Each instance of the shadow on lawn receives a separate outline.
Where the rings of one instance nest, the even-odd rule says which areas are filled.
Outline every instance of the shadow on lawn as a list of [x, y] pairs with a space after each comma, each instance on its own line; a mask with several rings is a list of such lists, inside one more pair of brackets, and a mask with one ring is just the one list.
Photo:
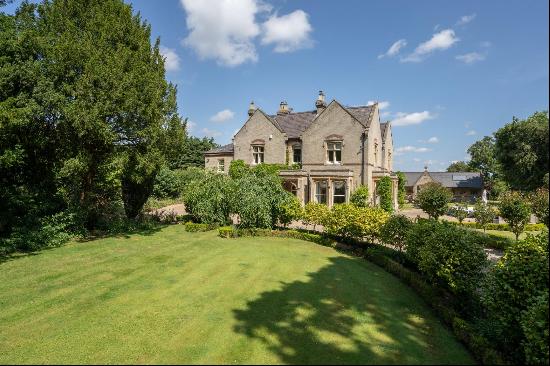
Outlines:
[[237, 321], [234, 330], [251, 338], [260, 340], [286, 364], [370, 364], [435, 362], [428, 354], [434, 351], [427, 348], [431, 334], [429, 328], [407, 302], [406, 298], [400, 299], [399, 289], [390, 290], [385, 276], [377, 271], [365, 271], [363, 267], [358, 273], [352, 273], [359, 265], [356, 260], [344, 257], [330, 258], [331, 263], [314, 273], [308, 273], [310, 280], [284, 283], [282, 289], [262, 293], [258, 299], [249, 302], [245, 310], [233, 310]]

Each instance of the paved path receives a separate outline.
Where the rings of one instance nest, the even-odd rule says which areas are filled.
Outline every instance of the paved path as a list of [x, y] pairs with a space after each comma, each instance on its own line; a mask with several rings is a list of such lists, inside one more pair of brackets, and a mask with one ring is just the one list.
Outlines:
[[176, 215], [182, 215], [186, 214], [185, 208], [184, 204], [175, 204], [173, 205], [168, 206], [152, 211], [151, 213], [155, 215], [164, 216], [169, 215], [167, 214]]

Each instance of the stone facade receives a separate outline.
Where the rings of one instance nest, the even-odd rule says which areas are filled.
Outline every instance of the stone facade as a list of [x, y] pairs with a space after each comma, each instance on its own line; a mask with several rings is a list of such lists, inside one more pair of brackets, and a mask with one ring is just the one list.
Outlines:
[[216, 159], [226, 158], [228, 171], [230, 159], [241, 160], [248, 164], [273, 163], [290, 165], [299, 164], [302, 169], [281, 171], [285, 188], [295, 194], [302, 203], [312, 202], [322, 202], [331, 206], [335, 203], [348, 202], [351, 193], [362, 184], [369, 188], [373, 202], [377, 200], [375, 193], [377, 181], [384, 176], [390, 176], [394, 184], [394, 204], [397, 208], [397, 178], [392, 171], [393, 142], [390, 122], [380, 124], [378, 104], [355, 107], [346, 107], [334, 100], [326, 106], [322, 91], [316, 102], [316, 110], [304, 112], [292, 112], [283, 101], [277, 115], [268, 115], [251, 104], [248, 119], [234, 137], [232, 144], [205, 153], [205, 166], [215, 169], [217, 165]]

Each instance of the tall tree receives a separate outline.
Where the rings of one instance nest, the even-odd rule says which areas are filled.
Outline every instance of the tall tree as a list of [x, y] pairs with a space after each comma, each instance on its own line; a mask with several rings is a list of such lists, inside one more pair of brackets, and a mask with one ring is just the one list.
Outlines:
[[473, 170], [468, 166], [470, 165], [463, 161], [457, 161], [450, 164], [447, 169], [447, 172], [468, 172]]
[[[20, 173], [6, 183], [15, 193], [23, 190], [15, 188], [19, 181], [34, 201], [51, 201], [52, 196], [63, 197], [67, 206], [80, 212], [88, 226], [94, 226], [100, 214], [119, 199], [124, 187], [124, 202], [132, 214], [150, 190], [150, 183], [161, 165], [163, 157], [161, 146], [166, 132], [162, 127], [179, 118], [175, 109], [175, 89], [165, 81], [164, 62], [159, 50], [159, 40], [152, 46], [150, 40], [150, 27], [121, 0], [53, 0], [37, 4], [23, 3], [13, 17], [1, 15], [2, 46], [0, 52], [0, 121], [0, 135], [1, 155], [5, 155], [13, 162], [2, 165]], [[48, 197], [35, 197], [43, 186]], [[134, 189], [137, 194], [127, 194]]]
[[525, 120], [521, 120], [514, 118], [512, 122], [507, 124], [495, 133], [496, 142], [495, 145], [495, 156], [501, 167], [502, 175], [505, 180], [513, 189], [522, 190], [532, 190], [544, 185], [544, 176], [549, 172], [549, 117], [547, 112], [536, 112]]
[[484, 138], [476, 142], [469, 147], [467, 151], [471, 158], [471, 159], [468, 165], [472, 170], [481, 172], [481, 173], [486, 185], [491, 186], [498, 177], [499, 168], [497, 160], [495, 156], [495, 139], [490, 136], [485, 136]]

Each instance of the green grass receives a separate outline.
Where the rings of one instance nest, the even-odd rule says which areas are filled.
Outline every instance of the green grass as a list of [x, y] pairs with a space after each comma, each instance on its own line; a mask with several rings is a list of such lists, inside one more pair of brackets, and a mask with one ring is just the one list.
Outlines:
[[0, 363], [323, 363], [473, 363], [472, 358], [434, 316], [412, 290], [373, 264], [309, 242], [279, 238], [255, 238], [223, 239], [216, 237], [216, 232], [185, 233], [182, 225], [173, 225], [149, 235], [134, 235], [77, 243], [0, 263]]
[[[515, 242], [515, 235], [514, 233], [510, 231], [496, 230], [486, 230], [486, 234], [511, 239]], [[527, 231], [520, 234], [519, 239], [522, 240], [526, 238], [528, 234], [533, 235], [537, 235], [541, 232], [539, 231]], [[473, 229], [480, 232], [483, 232], [483, 229]]]

